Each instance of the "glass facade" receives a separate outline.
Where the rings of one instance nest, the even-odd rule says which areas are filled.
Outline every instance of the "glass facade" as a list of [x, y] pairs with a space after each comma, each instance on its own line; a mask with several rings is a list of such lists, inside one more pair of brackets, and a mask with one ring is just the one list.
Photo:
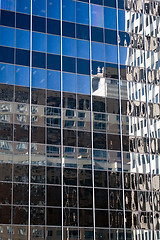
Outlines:
[[0, 240], [78, 240], [160, 240], [160, 234], [160, 2], [151, 0], [1, 0], [0, 7], [1, 16], [0, 21]]

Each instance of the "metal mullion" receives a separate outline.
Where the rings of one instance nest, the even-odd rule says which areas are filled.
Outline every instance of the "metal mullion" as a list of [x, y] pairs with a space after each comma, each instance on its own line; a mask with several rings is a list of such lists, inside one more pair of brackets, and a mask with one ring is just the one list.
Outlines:
[[31, 185], [30, 187], [31, 183], [31, 113], [32, 115], [31, 111], [32, 91], [32, 0], [31, 0], [31, 4], [30, 7], [31, 5], [30, 20], [30, 79], [29, 83], [30, 81], [29, 89], [30, 87], [29, 102], [29, 181], [28, 185], [29, 189], [28, 202], [28, 240], [30, 240], [30, 236], [31, 232], [30, 233], [31, 217], [31, 208], [30, 203], [31, 191]]
[[125, 200], [124, 187], [124, 183], [123, 166], [123, 147], [122, 140], [123, 142], [122, 133], [122, 120], [121, 103], [121, 87], [120, 70], [120, 60], [119, 43], [119, 27], [118, 22], [119, 24], [118, 17], [119, 19], [118, 10], [118, 0], [116, 0], [116, 9], [117, 17], [116, 15], [117, 23], [117, 42], [118, 64], [118, 81], [119, 85], [118, 83], [119, 99], [119, 109], [120, 115], [119, 113], [120, 119], [120, 140], [121, 156], [121, 160], [122, 176], [122, 185], [123, 201], [123, 216], [124, 214], [123, 218], [124, 224], [123, 222], [124, 226], [124, 240], [126, 240], [126, 233], [125, 216]]
[[62, 234], [61, 239], [63, 240], [64, 231], [63, 228], [63, 204], [64, 206], [63, 199], [63, 91], [62, 93], [63, 89], [63, 81], [62, 76], [63, 78], [62, 72], [63, 68], [62, 67], [62, 6], [63, 0], [61, 0], [60, 3], [60, 16], [61, 20], [60, 18], [61, 23], [60, 21], [61, 35], [61, 206], [62, 212], [61, 219], [62, 223], [61, 224], [62, 228], [61, 232]]
[[[143, 30], [144, 46], [144, 66], [145, 72], [146, 88], [146, 100], [147, 116], [147, 128], [148, 136], [149, 146], [148, 144], [149, 150], [149, 164], [150, 168], [151, 182], [151, 188], [152, 204], [152, 211], [153, 217], [152, 215], [153, 223], [153, 239], [155, 239], [156, 233], [155, 235], [154, 218], [154, 209], [153, 198], [154, 200], [153, 194], [153, 190], [152, 175], [151, 158], [151, 145], [150, 141], [151, 141], [150, 135], [150, 131], [149, 114], [149, 106], [148, 104], [149, 100], [148, 102], [149, 96], [149, 89], [148, 82], [147, 71], [146, 60], [146, 56], [145, 39], [145, 23], [144, 14], [145, 16], [144, 9], [144, 0], [142, 0], [143, 14]], [[148, 16], [150, 16], [149, 13]]]
[[95, 199], [94, 182], [94, 163], [93, 146], [94, 148], [93, 143], [93, 106], [92, 102], [93, 104], [92, 93], [92, 57], [91, 40], [91, 1], [89, 0], [89, 36], [90, 52], [90, 81], [91, 85], [90, 83], [91, 97], [91, 109], [90, 113], [91, 121], [91, 153], [92, 157], [91, 155], [92, 167], [92, 181], [93, 197], [93, 222], [94, 236], [94, 240], [96, 239], [95, 232]]

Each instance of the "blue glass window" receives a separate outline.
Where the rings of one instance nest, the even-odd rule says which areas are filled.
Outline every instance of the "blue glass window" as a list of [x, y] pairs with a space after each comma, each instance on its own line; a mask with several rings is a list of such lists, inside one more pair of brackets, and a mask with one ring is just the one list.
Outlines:
[[78, 24], [76, 26], [76, 37], [80, 39], [89, 40], [89, 26]]
[[118, 49], [117, 51], [117, 46], [111, 45], [105, 45], [105, 61], [108, 62], [113, 63], [117, 63], [117, 53]]
[[16, 13], [16, 27], [19, 28], [23, 29], [30, 30], [30, 16], [26, 14]]
[[57, 70], [61, 70], [61, 60], [60, 55], [47, 54], [47, 67], [48, 69]]
[[116, 9], [109, 8], [105, 7], [104, 10], [104, 26], [105, 28], [114, 29], [116, 30], [117, 23], [116, 14]]
[[46, 30], [46, 19], [41, 17], [33, 16], [33, 31], [44, 32], [45, 34]]
[[46, 34], [34, 32], [32, 33], [33, 43], [33, 50], [38, 51], [40, 51], [45, 52], [46, 50]]
[[89, 5], [84, 3], [78, 2], [76, 4], [76, 22], [78, 23], [85, 24], [89, 24]]
[[77, 57], [80, 58], [84, 58], [89, 59], [90, 55], [90, 48], [89, 41], [77, 40]]
[[75, 1], [71, 0], [63, 0], [62, 7], [62, 19], [68, 21], [75, 22]]
[[17, 66], [15, 68], [15, 83], [16, 85], [27, 86], [28, 88], [29, 84], [29, 81], [30, 71], [29, 67]]
[[56, 71], [49, 71], [48, 69], [47, 74], [47, 89], [55, 90], [60, 91], [61, 87], [61, 73]]
[[70, 37], [74, 38], [75, 36], [75, 24], [74, 23], [64, 22], [62, 24], [62, 32], [63, 36]]
[[75, 74], [63, 73], [63, 91], [72, 92], [76, 92], [76, 76]]
[[46, 16], [46, 0], [33, 0], [32, 5], [33, 3], [33, 15]]
[[46, 67], [46, 63], [45, 62], [46, 58], [45, 53], [37, 52], [33, 52], [32, 55], [32, 61], [33, 67], [45, 68]]
[[4, 64], [0, 63], [0, 82], [3, 83], [10, 84], [14, 84], [14, 65]]
[[117, 45], [117, 31], [113, 30], [105, 29], [105, 43]]
[[30, 45], [30, 32], [25, 30], [16, 29], [16, 47], [19, 48], [28, 49], [29, 51]]
[[77, 59], [77, 73], [82, 74], [84, 74], [89, 75], [90, 73], [90, 61], [89, 60], [81, 59]]
[[69, 57], [67, 57], [63, 56], [63, 61], [62, 68], [63, 66], [63, 71], [68, 72], [76, 73], [74, 72], [76, 71], [75, 64], [75, 58]]
[[15, 12], [13, 12], [1, 10], [1, 12], [0, 21], [1, 25], [13, 27], [15, 27]]
[[91, 44], [92, 48], [92, 59], [95, 60], [100, 61], [104, 61], [104, 44], [92, 42], [92, 46]]
[[24, 1], [20, 0], [16, 0], [16, 11], [19, 12], [30, 14], [30, 6], [31, 2], [30, 1], [32, 0], [22, 0]]
[[15, 31], [16, 30], [12, 28], [4, 27], [0, 26], [0, 45], [8, 46], [10, 47], [14, 47]]
[[53, 34], [60, 35], [60, 21], [59, 20], [47, 19], [47, 33]]
[[104, 20], [103, 7], [96, 5], [91, 5], [91, 24], [92, 26], [103, 27], [104, 24], [103, 23]]
[[45, 88], [46, 86], [46, 70], [34, 68], [32, 70], [32, 87]]
[[60, 0], [47, 0], [47, 14], [49, 18], [60, 19]]
[[99, 67], [101, 70], [104, 66], [104, 62], [96, 61], [92, 61], [92, 74], [97, 74]]
[[121, 47], [119, 49], [120, 60], [120, 64], [127, 65], [128, 60], [129, 48]]
[[75, 39], [68, 38], [64, 38], [63, 36], [62, 43], [62, 51], [63, 55], [73, 56], [73, 58], [76, 54], [75, 53]]
[[60, 36], [53, 35], [49, 35], [48, 33], [47, 38], [47, 52], [49, 53], [60, 54], [60, 47], [61, 41]]
[[13, 48], [0, 46], [0, 62], [9, 63], [14, 63], [14, 49]]
[[122, 10], [119, 10], [118, 13], [118, 26], [120, 31], [125, 31], [126, 23], [126, 12]]
[[90, 76], [81, 75], [77, 75], [77, 93], [86, 94], [90, 94]]
[[15, 11], [15, 0], [1, 0], [1, 8], [4, 9], [8, 10]]
[[91, 27], [91, 40], [94, 41], [99, 42], [103, 42], [103, 28], [95, 27]]
[[27, 50], [16, 49], [16, 64], [21, 65], [29, 66], [30, 62], [30, 52]]

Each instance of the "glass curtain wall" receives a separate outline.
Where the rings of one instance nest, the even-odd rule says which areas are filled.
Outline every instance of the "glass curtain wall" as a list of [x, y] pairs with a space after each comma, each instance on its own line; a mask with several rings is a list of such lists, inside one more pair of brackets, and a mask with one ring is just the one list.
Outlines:
[[1, 0], [0, 37], [0, 213], [0, 239], [39, 240], [47, 239], [80, 240], [149, 240], [160, 239], [160, 192], [160, 119], [160, 62], [160, 2], [156, 1], [143, 0]]

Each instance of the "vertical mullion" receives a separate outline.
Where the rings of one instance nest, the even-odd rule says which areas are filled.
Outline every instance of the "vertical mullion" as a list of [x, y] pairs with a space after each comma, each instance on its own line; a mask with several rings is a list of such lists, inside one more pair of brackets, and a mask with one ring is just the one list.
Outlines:
[[119, 17], [118, 12], [119, 14], [118, 9], [118, 0], [116, 0], [116, 9], [117, 17], [116, 15], [117, 25], [117, 43], [118, 59], [118, 84], [119, 100], [119, 111], [120, 119], [119, 117], [120, 121], [120, 141], [121, 157], [121, 161], [122, 177], [122, 186], [123, 202], [123, 218], [124, 224], [123, 222], [124, 226], [124, 240], [126, 240], [126, 232], [125, 215], [125, 201], [124, 186], [124, 182], [123, 165], [123, 144], [122, 140], [123, 142], [122, 133], [122, 120], [121, 103], [121, 88], [120, 71], [120, 60], [119, 43], [119, 24], [118, 26], [119, 22], [118, 19]]
[[94, 180], [94, 157], [93, 152], [94, 154], [93, 147], [94, 147], [93, 144], [93, 107], [92, 90], [92, 57], [91, 40], [91, 4], [90, 0], [89, 1], [89, 40], [90, 44], [89, 42], [90, 48], [90, 81], [91, 85], [90, 83], [91, 93], [91, 115], [90, 113], [91, 121], [91, 149], [92, 147], [91, 152], [92, 169], [92, 180], [93, 196], [93, 220], [94, 236], [94, 240], [96, 239], [95, 232], [95, 197]]

